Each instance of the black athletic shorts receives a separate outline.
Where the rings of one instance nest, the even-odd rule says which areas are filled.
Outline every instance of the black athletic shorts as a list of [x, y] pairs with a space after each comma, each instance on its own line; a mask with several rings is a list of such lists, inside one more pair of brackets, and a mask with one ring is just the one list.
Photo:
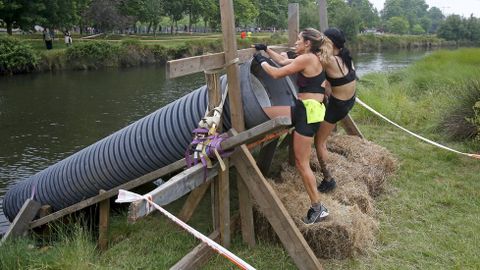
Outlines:
[[291, 115], [292, 123], [295, 127], [295, 131], [302, 135], [310, 137], [313, 137], [318, 129], [320, 125], [320, 122], [316, 123], [309, 124], [307, 123], [307, 119], [306, 110], [303, 102], [302, 101], [297, 99], [295, 102], [295, 105], [291, 107]]
[[336, 98], [332, 95], [330, 95], [327, 106], [326, 107], [326, 112], [324, 121], [326, 121], [332, 124], [334, 124], [344, 118], [354, 106], [355, 102], [356, 95], [355, 95], [351, 98], [348, 100], [341, 100]]

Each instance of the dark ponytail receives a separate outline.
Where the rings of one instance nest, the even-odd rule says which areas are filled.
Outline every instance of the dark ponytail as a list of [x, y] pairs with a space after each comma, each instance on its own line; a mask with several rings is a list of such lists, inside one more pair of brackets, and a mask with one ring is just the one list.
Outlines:
[[341, 58], [343, 62], [347, 67], [349, 71], [351, 71], [353, 70], [353, 66], [352, 59], [350, 52], [346, 47], [342, 47], [344, 48], [340, 48], [340, 52], [339, 55]]
[[330, 28], [326, 30], [325, 30], [324, 34], [331, 40], [334, 46], [340, 50], [339, 56], [340, 56], [343, 62], [347, 67], [350, 72], [353, 68], [352, 59], [350, 52], [344, 45], [346, 41], [343, 31], [340, 30], [336, 28]]

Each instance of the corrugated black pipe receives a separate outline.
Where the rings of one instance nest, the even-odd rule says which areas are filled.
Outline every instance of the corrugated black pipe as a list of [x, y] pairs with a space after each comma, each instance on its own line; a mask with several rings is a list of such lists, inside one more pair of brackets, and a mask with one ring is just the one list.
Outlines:
[[[204, 86], [124, 128], [11, 187], [5, 196], [3, 203], [4, 213], [10, 221], [14, 219], [24, 202], [34, 194], [34, 199], [44, 205], [49, 205], [56, 211], [98, 194], [100, 189], [108, 190], [126, 182], [165, 166], [182, 158], [188, 145], [192, 139], [191, 131], [196, 128], [207, 107], [207, 90]], [[293, 105], [295, 89], [289, 78], [275, 80], [268, 76], [258, 65], [247, 62], [240, 67], [241, 88], [247, 128], [260, 124], [269, 119], [261, 109], [272, 105]], [[223, 92], [226, 87], [226, 79], [224, 75], [220, 79]], [[230, 125], [230, 120], [226, 116], [225, 123], [227, 130]], [[229, 116], [228, 100], [227, 98], [225, 113]]]

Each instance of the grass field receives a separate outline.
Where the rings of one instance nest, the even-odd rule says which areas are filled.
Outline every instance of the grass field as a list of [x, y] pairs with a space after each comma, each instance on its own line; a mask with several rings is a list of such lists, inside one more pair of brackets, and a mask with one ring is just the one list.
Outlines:
[[[480, 259], [478, 252], [480, 245], [480, 161], [443, 150], [425, 143], [378, 119], [357, 104], [351, 114], [367, 139], [387, 148], [398, 158], [400, 165], [394, 177], [390, 177], [386, 193], [377, 198], [376, 205], [380, 227], [375, 248], [364, 255], [346, 260], [321, 260], [326, 269], [480, 269]], [[110, 240], [110, 249], [103, 253], [97, 251], [91, 236], [79, 227], [61, 229], [59, 239], [52, 242], [35, 243], [29, 238], [0, 247], [0, 269], [167, 269], [199, 243], [196, 239], [181, 230], [158, 214], [150, 216], [135, 224], [128, 224], [123, 210], [113, 217]], [[371, 74], [363, 78], [357, 93], [361, 99], [391, 119], [412, 130], [461, 151], [479, 153], [480, 142], [470, 140], [450, 140], [441, 130], [441, 123], [447, 113], [458, 105], [454, 98], [471, 89], [472, 81], [478, 80], [480, 72], [480, 48], [448, 52], [437, 52], [409, 68], [388, 74]], [[251, 249], [242, 244], [238, 233], [233, 238], [231, 250], [258, 269], [297, 269], [282, 246], [259, 242], [257, 247]], [[202, 232], [207, 233], [211, 230], [209, 202], [207, 198], [198, 209], [191, 223]], [[218, 255], [203, 269], [234, 269], [233, 265]], [[180, 200], [168, 208], [175, 213], [181, 205]]]

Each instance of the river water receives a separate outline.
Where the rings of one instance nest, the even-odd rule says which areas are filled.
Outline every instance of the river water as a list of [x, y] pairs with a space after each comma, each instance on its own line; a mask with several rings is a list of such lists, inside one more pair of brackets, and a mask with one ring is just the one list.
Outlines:
[[[4, 195], [11, 185], [36, 173], [103, 138], [205, 84], [203, 74], [192, 75], [173, 80], [166, 80], [164, 67], [157, 66], [148, 66], [125, 69], [108, 69], [92, 71], [70, 71], [51, 73], [20, 75], [8, 77], [0, 77], [0, 234], [5, 232], [9, 223], [3, 214], [2, 201]], [[425, 51], [396, 51], [394, 52], [370, 53], [357, 54], [354, 58], [359, 77], [370, 72], [381, 72], [401, 68], [429, 53]]]

